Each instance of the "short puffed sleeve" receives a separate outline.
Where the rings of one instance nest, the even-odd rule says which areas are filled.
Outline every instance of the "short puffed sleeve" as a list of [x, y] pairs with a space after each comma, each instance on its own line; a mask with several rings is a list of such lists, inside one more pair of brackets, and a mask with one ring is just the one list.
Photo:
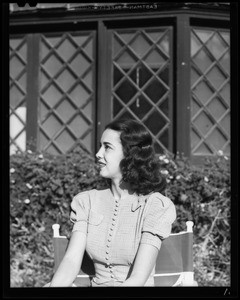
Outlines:
[[90, 200], [89, 193], [87, 190], [86, 192], [82, 192], [73, 197], [73, 199], [71, 203], [71, 207], [70, 220], [74, 223], [72, 231], [80, 231], [84, 233], [87, 233], [87, 227], [88, 219], [90, 208]]
[[172, 224], [176, 218], [176, 210], [174, 205], [172, 201], [168, 198], [159, 193], [155, 193], [150, 196], [148, 200], [148, 204], [146, 207], [146, 212], [143, 223], [142, 231], [142, 235], [140, 243], [150, 244], [160, 249], [161, 245], [161, 241], [168, 237], [171, 234]]

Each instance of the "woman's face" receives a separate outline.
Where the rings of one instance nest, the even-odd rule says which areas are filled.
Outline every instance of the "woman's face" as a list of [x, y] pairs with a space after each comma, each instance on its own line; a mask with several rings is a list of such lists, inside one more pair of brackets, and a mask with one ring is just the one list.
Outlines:
[[116, 179], [121, 180], [122, 176], [119, 165], [124, 156], [121, 142], [120, 137], [120, 132], [115, 131], [110, 129], [107, 129], [103, 132], [100, 143], [100, 148], [96, 155], [96, 156], [98, 160], [98, 164], [100, 167], [100, 174], [102, 177], [107, 178], [114, 180]]

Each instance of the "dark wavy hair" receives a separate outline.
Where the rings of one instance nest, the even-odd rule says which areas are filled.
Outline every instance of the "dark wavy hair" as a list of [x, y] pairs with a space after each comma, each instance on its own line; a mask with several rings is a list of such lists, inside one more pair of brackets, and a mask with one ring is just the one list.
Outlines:
[[152, 138], [148, 130], [138, 121], [130, 119], [124, 119], [111, 122], [105, 128], [120, 132], [120, 139], [122, 144], [124, 157], [120, 163], [120, 167], [122, 174], [122, 181], [130, 184], [132, 190], [139, 195], [146, 195], [152, 192], [163, 192], [166, 186], [166, 181], [160, 172], [160, 162], [156, 157], [152, 142], [153, 144]]

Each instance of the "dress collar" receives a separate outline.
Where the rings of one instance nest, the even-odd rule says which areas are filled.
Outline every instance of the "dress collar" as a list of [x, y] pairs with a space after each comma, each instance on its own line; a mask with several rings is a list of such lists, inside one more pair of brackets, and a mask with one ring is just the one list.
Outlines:
[[[122, 198], [122, 201], [125, 197], [127, 201], [128, 201], [132, 199], [131, 211], [133, 212], [135, 211], [146, 203], [149, 195], [138, 195], [135, 193], [131, 195], [130, 194], [127, 198], [126, 196]], [[109, 192], [113, 198], [113, 195], [111, 190], [109, 187]]]
[[134, 200], [133, 201], [131, 208], [132, 213], [133, 212], [135, 211], [146, 203], [147, 199], [147, 196], [146, 195], [142, 196], [144, 195], [138, 196], [136, 195]]

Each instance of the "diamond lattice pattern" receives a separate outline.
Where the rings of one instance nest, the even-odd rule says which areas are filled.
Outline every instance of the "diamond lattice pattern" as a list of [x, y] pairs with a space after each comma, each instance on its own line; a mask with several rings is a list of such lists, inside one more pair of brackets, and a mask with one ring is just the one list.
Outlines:
[[226, 30], [192, 28], [191, 35], [191, 93], [192, 97], [191, 106], [191, 150], [193, 155], [213, 155], [220, 150], [226, 155], [230, 155], [230, 33]]
[[113, 82], [112, 91], [112, 119], [118, 119], [122, 117], [131, 117], [143, 123], [150, 131], [153, 137], [154, 141], [155, 150], [160, 153], [169, 148], [170, 132], [170, 118], [169, 114], [170, 100], [170, 81], [169, 76], [171, 63], [170, 58], [170, 38], [171, 28], [160, 28], [162, 29], [130, 30], [118, 30], [113, 32], [112, 39], [113, 54], [112, 61]]
[[27, 45], [25, 36], [19, 36], [18, 38], [10, 38], [9, 46], [10, 46], [9, 62], [10, 84], [9, 88], [10, 94], [10, 155], [15, 153], [18, 151], [26, 151], [26, 79], [27, 57]]
[[65, 153], [69, 150], [78, 142], [82, 144], [90, 153], [93, 149], [93, 104], [95, 95], [93, 83], [94, 53], [93, 45], [94, 41], [94, 32], [88, 33], [61, 34], [52, 36], [50, 35], [42, 35], [41, 40], [41, 85], [39, 115], [39, 140], [40, 148], [54, 154], [58, 154]]

